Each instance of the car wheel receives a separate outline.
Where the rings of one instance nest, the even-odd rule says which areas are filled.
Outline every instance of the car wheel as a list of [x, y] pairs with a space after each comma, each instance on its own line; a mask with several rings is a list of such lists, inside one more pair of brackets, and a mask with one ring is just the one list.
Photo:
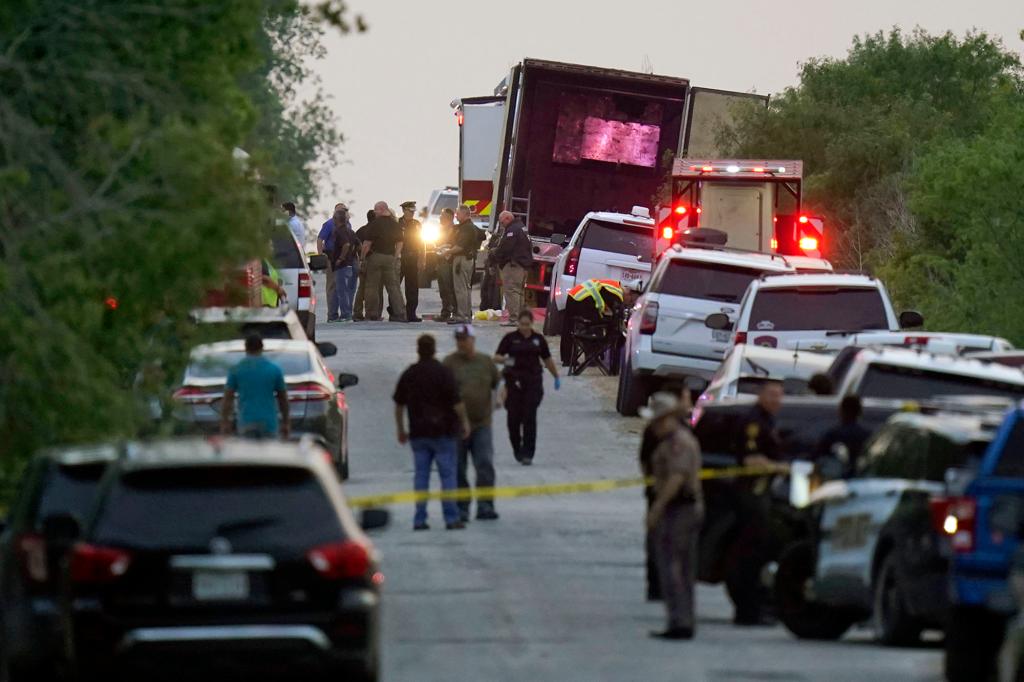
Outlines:
[[558, 311], [554, 296], [550, 295], [547, 303], [543, 331], [544, 335], [551, 336], [560, 334], [562, 329], [562, 321], [563, 313]]
[[890, 646], [908, 646], [919, 642], [922, 629], [922, 625], [908, 613], [903, 595], [897, 577], [895, 553], [890, 553], [884, 559], [876, 577], [873, 604], [873, 622], [876, 638], [880, 643]]
[[571, 362], [573, 350], [573, 343], [572, 328], [574, 321], [574, 317], [565, 311], [561, 316], [559, 350], [560, 348], [560, 358], [562, 366], [569, 366]]
[[630, 362], [628, 358], [619, 376], [619, 389], [620, 397], [618, 409], [619, 413], [625, 416], [636, 416], [640, 407], [646, 404], [650, 391], [650, 380], [646, 377], [634, 374]]
[[808, 600], [806, 587], [814, 572], [814, 550], [810, 542], [799, 542], [784, 551], [779, 561], [774, 587], [777, 615], [787, 629], [798, 638], [814, 640], [837, 640], [852, 626], [856, 619], [850, 613], [821, 605]]
[[998, 653], [1004, 637], [1005, 619], [982, 608], [960, 606], [951, 608], [945, 632], [945, 677], [948, 682], [972, 682], [988, 680], [994, 678]]

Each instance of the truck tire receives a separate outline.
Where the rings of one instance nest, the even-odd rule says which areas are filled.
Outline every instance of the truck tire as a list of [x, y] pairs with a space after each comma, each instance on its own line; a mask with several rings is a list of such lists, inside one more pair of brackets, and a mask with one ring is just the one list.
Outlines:
[[967, 606], [953, 606], [950, 611], [945, 633], [945, 679], [949, 682], [984, 682], [995, 679], [997, 655], [1003, 640], [1006, 623], [1005, 619], [981, 607]]
[[560, 359], [562, 366], [570, 366], [573, 347], [573, 340], [572, 329], [574, 322], [574, 317], [566, 311], [561, 314], [560, 325], [560, 341], [559, 345]]
[[845, 611], [808, 601], [806, 593], [806, 582], [814, 576], [814, 548], [810, 542], [803, 541], [792, 545], [784, 551], [779, 561], [774, 587], [777, 615], [787, 629], [798, 638], [813, 640], [837, 640], [856, 622], [856, 617]]
[[563, 312], [558, 311], [554, 296], [549, 296], [549, 300], [546, 307], [545, 319], [542, 333], [546, 336], [560, 335], [562, 331], [562, 322]]
[[876, 639], [881, 643], [888, 646], [909, 646], [919, 643], [923, 625], [908, 612], [903, 594], [897, 579], [896, 555], [890, 552], [882, 561], [875, 580], [873, 606], [873, 623]]
[[617, 411], [624, 416], [637, 416], [639, 408], [646, 404], [650, 390], [650, 380], [646, 377], [634, 374], [628, 357], [619, 376], [617, 403]]

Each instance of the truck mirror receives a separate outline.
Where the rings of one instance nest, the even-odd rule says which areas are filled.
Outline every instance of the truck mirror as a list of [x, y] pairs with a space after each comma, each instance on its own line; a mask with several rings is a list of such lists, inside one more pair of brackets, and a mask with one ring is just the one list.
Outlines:
[[358, 376], [350, 373], [340, 373], [337, 378], [337, 384], [338, 388], [343, 389], [357, 385], [359, 381]]
[[550, 244], [561, 245], [566, 241], [566, 235], [561, 233], [555, 233], [551, 235], [550, 240]]
[[326, 255], [322, 254], [318, 254], [309, 257], [309, 268], [314, 271], [318, 272], [326, 270], [328, 266], [328, 260]]
[[900, 312], [899, 319], [900, 328], [905, 329], [922, 327], [924, 324], [924, 319], [920, 312], [911, 310]]
[[732, 323], [729, 318], [725, 313], [713, 313], [705, 318], [705, 326], [714, 330], [728, 330], [732, 329]]
[[319, 342], [315, 344], [321, 355], [325, 358], [335, 356], [338, 350], [336, 344], [329, 342]]

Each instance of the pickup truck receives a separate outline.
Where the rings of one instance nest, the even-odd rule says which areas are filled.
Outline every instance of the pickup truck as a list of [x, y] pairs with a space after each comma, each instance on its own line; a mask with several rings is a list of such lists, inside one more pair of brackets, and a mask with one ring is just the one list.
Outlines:
[[938, 501], [933, 507], [933, 521], [946, 535], [951, 556], [950, 583], [951, 613], [946, 632], [945, 655], [945, 674], [950, 682], [985, 680], [992, 676], [1008, 619], [1017, 609], [1008, 582], [1010, 567], [1024, 534], [1024, 404], [1020, 404], [1007, 413], [995, 436], [961, 495]]

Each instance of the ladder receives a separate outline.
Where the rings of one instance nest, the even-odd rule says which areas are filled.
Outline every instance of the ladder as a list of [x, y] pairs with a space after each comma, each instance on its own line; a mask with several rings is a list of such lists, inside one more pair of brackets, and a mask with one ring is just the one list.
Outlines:
[[532, 190], [524, 197], [511, 197], [507, 210], [521, 220], [528, 230], [530, 223], [530, 210]]

